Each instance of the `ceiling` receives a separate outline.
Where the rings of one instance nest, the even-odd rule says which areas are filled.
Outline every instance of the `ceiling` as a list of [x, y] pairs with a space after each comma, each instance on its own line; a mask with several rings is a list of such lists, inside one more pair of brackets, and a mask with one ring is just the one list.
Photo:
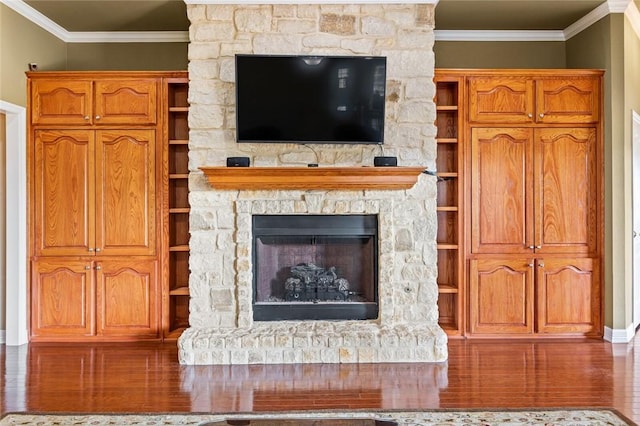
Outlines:
[[[476, 30], [493, 31], [506, 30], [519, 31], [542, 30], [563, 30], [575, 23], [597, 8], [614, 4], [618, 7], [632, 1], [640, 8], [640, 0], [440, 0], [436, 7], [436, 30], [463, 31]], [[187, 32], [189, 27], [184, 0], [137, 0], [133, 1], [109, 0], [0, 0], [5, 3], [22, 1], [45, 16], [68, 32]]]

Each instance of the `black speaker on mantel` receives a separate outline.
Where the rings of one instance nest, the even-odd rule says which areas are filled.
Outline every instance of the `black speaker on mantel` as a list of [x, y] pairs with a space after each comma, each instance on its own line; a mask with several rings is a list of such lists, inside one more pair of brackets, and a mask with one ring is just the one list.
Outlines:
[[397, 166], [397, 157], [393, 156], [378, 156], [374, 157], [374, 166], [379, 167], [393, 167]]
[[227, 157], [227, 167], [249, 167], [250, 163], [250, 161], [249, 157]]

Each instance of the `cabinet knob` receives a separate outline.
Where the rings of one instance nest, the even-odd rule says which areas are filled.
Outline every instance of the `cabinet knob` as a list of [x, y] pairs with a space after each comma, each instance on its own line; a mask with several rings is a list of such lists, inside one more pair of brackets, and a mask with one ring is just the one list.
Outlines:
[[90, 265], [85, 265], [84, 269], [86, 270], [90, 270], [91, 269]]
[[96, 248], [95, 251], [96, 252], [101, 252], [101, 249], [100, 248]]
[[88, 248], [88, 252], [94, 252], [94, 249], [90, 247]]
[[535, 266], [534, 265], [533, 263], [529, 263], [528, 266], [529, 267], [531, 268]]
[[88, 116], [84, 116], [84, 120], [88, 120], [87, 121], [91, 118]]
[[101, 119], [101, 116], [100, 115], [96, 115], [95, 118], [97, 120]]
[[528, 116], [530, 118], [534, 117], [533, 116], [533, 114], [529, 113]]
[[531, 245], [527, 247], [532, 250], [535, 248], [533, 247], [535, 246]]
[[101, 270], [102, 269], [100, 265], [98, 265], [94, 268], [97, 270]]
[[[540, 245], [536, 245], [535, 247], [536, 249], [540, 249], [543, 247]], [[99, 249], [96, 249], [96, 251], [99, 251]]]
[[544, 267], [544, 262], [539, 262], [539, 267], [542, 268]]
[[544, 113], [540, 113], [539, 116], [541, 118], [545, 117], [544, 116]]

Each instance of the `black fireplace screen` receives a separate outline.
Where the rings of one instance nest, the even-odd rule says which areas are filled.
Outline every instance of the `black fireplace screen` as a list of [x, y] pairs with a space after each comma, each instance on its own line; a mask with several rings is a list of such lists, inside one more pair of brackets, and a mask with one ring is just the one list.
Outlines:
[[254, 215], [253, 223], [254, 320], [262, 321], [285, 320], [305, 320], [370, 319], [377, 318], [378, 311], [377, 276], [378, 267], [377, 232], [377, 215]]

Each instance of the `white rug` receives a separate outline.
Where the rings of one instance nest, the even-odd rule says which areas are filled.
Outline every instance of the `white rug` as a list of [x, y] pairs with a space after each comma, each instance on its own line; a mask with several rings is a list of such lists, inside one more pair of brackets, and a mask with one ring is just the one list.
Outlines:
[[311, 420], [324, 420], [323, 425], [330, 425], [329, 419], [333, 419], [342, 425], [347, 424], [345, 420], [363, 419], [389, 421], [394, 421], [400, 426], [438, 426], [501, 425], [522, 426], [526, 425], [563, 426], [601, 426], [606, 425], [617, 426], [636, 425], [609, 410], [587, 409], [568, 409], [564, 410], [470, 411], [336, 411], [227, 414], [103, 414], [11, 413], [4, 416], [0, 421], [1, 426], [17, 425], [46, 426], [88, 425], [92, 426], [113, 425], [123, 426], [138, 425], [143, 426], [178, 425], [191, 425], [224, 426], [228, 425], [227, 420], [261, 420], [260, 426], [277, 426], [279, 420], [289, 425], [296, 424], [295, 421], [309, 425]]

